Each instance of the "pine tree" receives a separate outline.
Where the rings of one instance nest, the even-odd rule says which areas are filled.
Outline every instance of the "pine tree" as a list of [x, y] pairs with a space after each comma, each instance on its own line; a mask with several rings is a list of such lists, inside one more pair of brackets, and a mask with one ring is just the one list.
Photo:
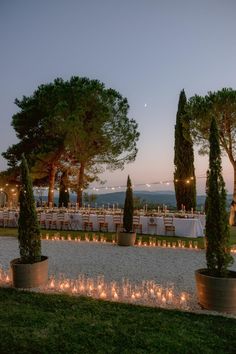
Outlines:
[[21, 186], [19, 198], [20, 208], [19, 218], [18, 223], [18, 236], [20, 252], [21, 262], [24, 263], [33, 263], [37, 262], [41, 260], [41, 244], [39, 223], [38, 222], [34, 196], [33, 194], [32, 183], [29, 173], [27, 161], [22, 154], [21, 171]]
[[206, 188], [207, 200], [206, 229], [206, 244], [207, 248], [206, 251], [207, 267], [212, 275], [223, 276], [227, 273], [227, 268], [232, 264], [233, 260], [232, 256], [230, 254], [229, 240], [230, 238], [228, 222], [228, 217], [226, 209], [226, 194], [225, 185], [222, 174], [221, 159], [221, 155], [219, 141], [219, 134], [216, 122], [217, 121], [213, 118], [211, 123], [209, 141], [210, 145], [209, 166], [208, 176]]
[[179, 98], [178, 109], [176, 117], [175, 134], [175, 148], [174, 163], [175, 167], [174, 176], [174, 182], [176, 199], [177, 205], [177, 209], [180, 210], [184, 204], [186, 210], [191, 210], [191, 208], [196, 209], [196, 184], [194, 164], [194, 156], [193, 145], [192, 140], [190, 136], [189, 119], [186, 115], [186, 107], [187, 103], [186, 96], [184, 90], [181, 90]]
[[127, 185], [125, 201], [124, 207], [123, 224], [124, 230], [127, 232], [132, 232], [133, 224], [133, 193], [131, 181], [129, 176], [128, 175], [127, 181]]

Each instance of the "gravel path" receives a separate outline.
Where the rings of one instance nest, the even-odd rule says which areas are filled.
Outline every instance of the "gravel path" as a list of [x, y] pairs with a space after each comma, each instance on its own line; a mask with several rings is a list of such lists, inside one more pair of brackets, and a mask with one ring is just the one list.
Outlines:
[[[197, 304], [196, 295], [194, 273], [196, 269], [205, 267], [205, 252], [201, 250], [178, 249], [139, 247], [120, 247], [110, 244], [64, 241], [50, 241], [42, 240], [42, 253], [49, 257], [49, 274], [58, 276], [62, 274], [71, 279], [76, 279], [79, 274], [83, 274], [88, 277], [94, 278], [103, 274], [106, 281], [116, 281], [121, 283], [123, 277], [127, 278], [134, 283], [139, 283], [143, 280], [153, 280], [157, 283], [165, 286], [172, 282], [176, 290], [180, 292], [184, 291], [190, 294], [192, 299], [192, 309], [200, 309]], [[17, 239], [12, 237], [0, 237], [0, 264], [6, 271], [9, 267], [10, 261], [19, 256]], [[232, 269], [236, 271], [236, 256], [234, 255], [235, 262]]]

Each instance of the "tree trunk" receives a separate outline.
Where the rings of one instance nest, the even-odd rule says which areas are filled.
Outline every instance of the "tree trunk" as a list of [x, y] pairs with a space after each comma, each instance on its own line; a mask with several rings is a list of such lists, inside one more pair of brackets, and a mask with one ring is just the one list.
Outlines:
[[84, 180], [84, 176], [85, 164], [83, 163], [82, 162], [79, 170], [78, 179], [77, 196], [77, 202], [79, 205], [79, 207], [82, 207], [82, 200], [83, 190]]
[[48, 199], [48, 205], [53, 207], [54, 205], [54, 190], [55, 180], [56, 170], [56, 166], [53, 164], [52, 163], [49, 173], [49, 182]]
[[234, 172], [234, 184], [233, 193], [235, 197], [236, 195], [236, 162], [235, 160], [233, 164]]

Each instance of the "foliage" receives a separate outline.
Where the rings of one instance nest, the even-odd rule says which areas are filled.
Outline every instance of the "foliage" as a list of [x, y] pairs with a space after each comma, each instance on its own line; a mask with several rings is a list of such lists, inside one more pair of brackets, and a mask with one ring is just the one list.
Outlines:
[[21, 263], [33, 263], [41, 260], [41, 247], [40, 230], [37, 217], [31, 179], [29, 173], [27, 162], [23, 154], [22, 156], [21, 169], [21, 186], [19, 199], [20, 205], [20, 210], [18, 224], [18, 236], [20, 253]]
[[128, 232], [132, 232], [133, 226], [133, 214], [134, 210], [133, 203], [133, 193], [131, 181], [129, 176], [128, 175], [127, 181], [127, 185], [125, 201], [124, 207], [123, 222], [123, 226], [125, 231]]
[[223, 276], [226, 275], [228, 266], [232, 265], [233, 259], [230, 253], [229, 240], [230, 238], [228, 222], [228, 215], [226, 211], [226, 196], [225, 185], [222, 174], [221, 160], [221, 156], [219, 142], [219, 134], [216, 122], [217, 121], [213, 118], [211, 123], [209, 141], [210, 145], [209, 168], [206, 192], [207, 196], [206, 232], [206, 239], [207, 245], [206, 252], [207, 266], [211, 274], [219, 276]]
[[[235, 319], [221, 316], [203, 315], [178, 311], [102, 301], [81, 297], [76, 297], [59, 294], [53, 295], [30, 292], [20, 292], [13, 289], [1, 288], [0, 295], [0, 352], [5, 354], [20, 353], [38, 353], [42, 354], [79, 353], [158, 353], [162, 354], [173, 353], [235, 353], [236, 333]], [[22, 317], [25, 321], [22, 327]]]
[[127, 99], [122, 97], [118, 92], [112, 89], [106, 89], [103, 83], [85, 78], [72, 77], [69, 83], [71, 90], [71, 94], [74, 98], [76, 108], [75, 113], [71, 117], [67, 126], [67, 131], [66, 144], [68, 149], [74, 157], [80, 164], [80, 170], [78, 176], [77, 197], [77, 201], [81, 206], [82, 202], [82, 190], [84, 189], [85, 171], [95, 166], [105, 166], [111, 170], [123, 168], [125, 163], [134, 161], [137, 153], [137, 149], [136, 145], [139, 135], [137, 128], [137, 123], [132, 119], [127, 118], [129, 107]]
[[220, 145], [227, 155], [234, 169], [234, 189], [233, 193], [236, 193], [236, 90], [229, 88], [224, 88], [216, 92], [210, 92], [204, 97], [196, 95], [190, 98], [188, 102], [187, 109], [188, 114], [191, 117], [190, 124], [191, 133], [195, 143], [201, 146], [199, 153], [204, 154], [208, 153], [209, 149], [209, 134], [211, 121], [211, 117], [214, 116], [216, 120], [219, 131], [219, 139]]
[[174, 163], [175, 167], [174, 176], [174, 182], [177, 207], [178, 210], [181, 210], [183, 204], [187, 210], [191, 210], [191, 208], [196, 209], [196, 184], [194, 164], [194, 158], [193, 145], [192, 140], [190, 136], [189, 125], [189, 118], [186, 114], [186, 102], [187, 104], [186, 96], [184, 90], [181, 90], [179, 98], [178, 109], [176, 117], [175, 134], [175, 148]]
[[82, 191], [88, 182], [94, 181], [102, 170], [101, 165], [113, 170], [119, 168], [123, 168], [125, 163], [134, 161], [137, 153], [136, 145], [139, 135], [136, 121], [127, 117], [129, 107], [127, 99], [122, 97], [118, 92], [112, 89], [106, 89], [104, 84], [96, 80], [89, 80], [88, 78], [72, 77], [68, 82], [58, 78], [52, 83], [39, 86], [31, 97], [23, 97], [21, 101], [16, 98], [15, 102], [20, 111], [13, 116], [12, 121], [19, 143], [11, 146], [3, 155], [8, 161], [9, 166], [16, 168], [20, 160], [20, 155], [25, 152], [33, 178], [38, 179], [48, 176], [49, 188], [49, 198], [53, 198], [54, 185], [57, 171], [61, 169], [64, 162], [70, 162], [71, 167], [76, 165], [78, 169], [76, 190], [78, 195], [78, 202], [82, 204]]

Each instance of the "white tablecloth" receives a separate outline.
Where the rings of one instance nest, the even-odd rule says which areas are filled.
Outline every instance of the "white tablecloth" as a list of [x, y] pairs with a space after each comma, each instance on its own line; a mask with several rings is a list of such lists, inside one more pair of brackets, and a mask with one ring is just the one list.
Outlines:
[[[175, 227], [175, 235], [178, 236], [190, 237], [194, 238], [199, 237], [203, 237], [204, 235], [204, 231], [203, 226], [200, 219], [196, 218], [173, 218], [173, 224]], [[144, 235], [145, 234], [152, 234], [165, 235], [165, 233], [163, 217], [151, 217], [143, 216], [139, 218], [142, 225]]]
[[[195, 238], [204, 236], [204, 229], [201, 218], [173, 218], [173, 223], [175, 227], [175, 235], [178, 236], [190, 237]], [[148, 234], [165, 235], [165, 233], [163, 217], [158, 217], [140, 216], [140, 223], [142, 226], [142, 234]], [[68, 229], [75, 230], [82, 230], [83, 226], [83, 219], [81, 213], [64, 213], [64, 220], [68, 221]], [[115, 232], [115, 226], [113, 222], [113, 215], [106, 215], [105, 220], [108, 224], [108, 232]], [[98, 231], [99, 229], [98, 216], [95, 214], [90, 214], [90, 220], [93, 224], [93, 231]], [[46, 217], [46, 213], [41, 213], [41, 220], [45, 220]], [[53, 213], [53, 220], [57, 220], [57, 213]], [[171, 233], [166, 236], [171, 236]], [[59, 228], [59, 221], [57, 225]], [[47, 228], [48, 226], [46, 221]]]

